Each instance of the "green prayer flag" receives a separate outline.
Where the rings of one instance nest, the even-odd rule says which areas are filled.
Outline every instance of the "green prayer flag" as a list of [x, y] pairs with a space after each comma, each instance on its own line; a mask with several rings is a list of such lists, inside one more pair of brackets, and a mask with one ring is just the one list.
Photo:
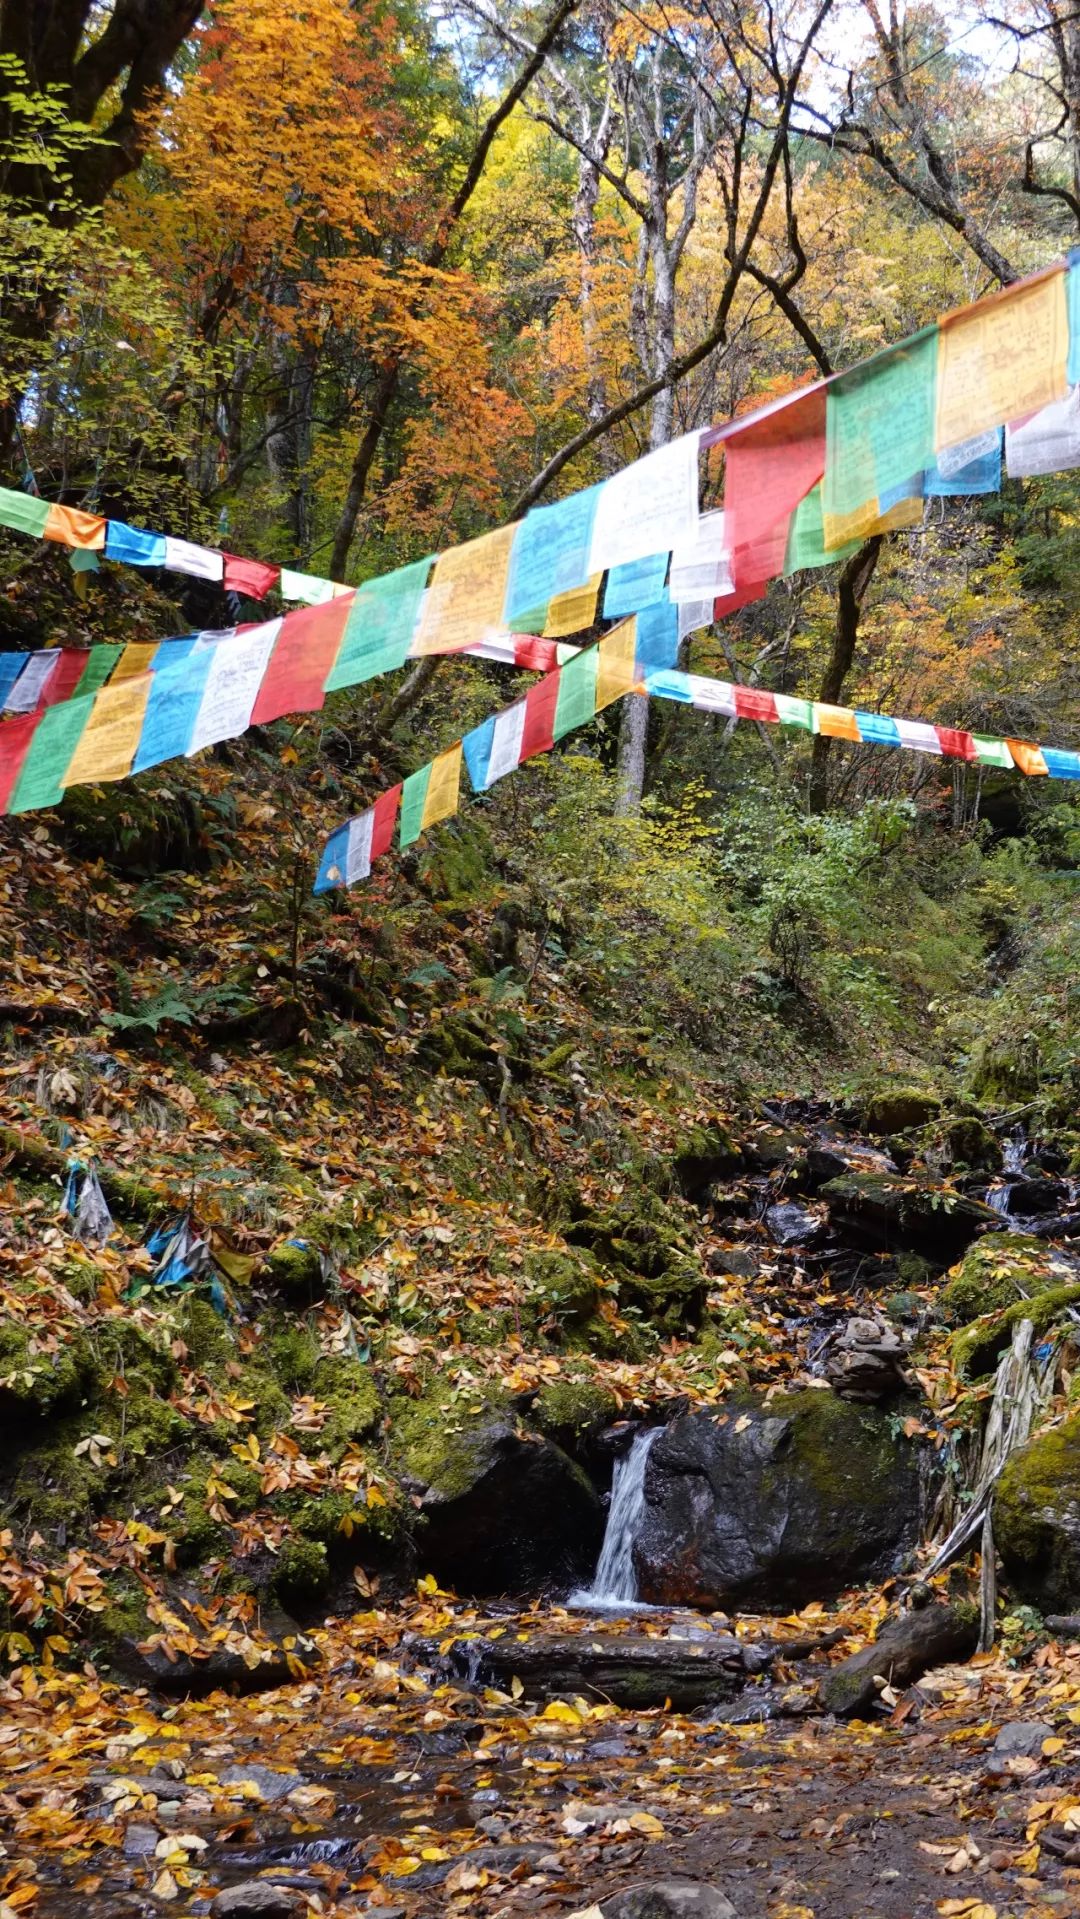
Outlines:
[[14, 814], [56, 805], [63, 798], [65, 776], [93, 708], [95, 695], [89, 694], [60, 702], [43, 713], [34, 734], [7, 811]]
[[898, 348], [887, 350], [828, 386], [826, 402], [826, 451], [822, 504], [826, 518], [844, 518], [877, 498], [894, 494], [935, 462], [935, 417], [938, 328], [930, 325]]
[[1009, 769], [1014, 765], [1012, 756], [1005, 741], [984, 736], [973, 735], [975, 763]]
[[50, 509], [48, 502], [17, 490], [0, 488], [0, 525], [34, 537], [43, 537]]
[[812, 702], [778, 693], [774, 695], [778, 719], [782, 725], [798, 728], [812, 733], [814, 729]]
[[359, 684], [403, 665], [408, 655], [431, 565], [430, 557], [365, 584], [358, 589], [349, 611], [338, 655], [324, 685], [327, 692]]
[[103, 643], [92, 646], [89, 652], [86, 665], [75, 690], [77, 696], [82, 696], [95, 692], [107, 681], [123, 650], [119, 645]]
[[433, 766], [429, 764], [404, 780], [401, 793], [399, 846], [403, 848], [416, 840], [421, 833], [425, 802]]
[[586, 723], [595, 716], [599, 653], [596, 645], [583, 650], [566, 662], [561, 668], [552, 737], [557, 741], [570, 731]]
[[784, 565], [784, 578], [799, 570], [820, 567], [843, 559], [858, 550], [860, 541], [852, 541], [832, 551], [825, 549], [822, 510], [822, 486], [818, 482], [798, 505], [790, 523]]

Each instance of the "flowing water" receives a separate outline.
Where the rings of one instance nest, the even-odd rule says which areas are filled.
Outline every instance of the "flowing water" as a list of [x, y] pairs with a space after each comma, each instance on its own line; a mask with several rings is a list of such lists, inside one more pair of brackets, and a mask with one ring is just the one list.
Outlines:
[[572, 1606], [605, 1608], [636, 1605], [638, 1590], [632, 1555], [633, 1545], [640, 1529], [644, 1506], [644, 1478], [649, 1452], [661, 1429], [653, 1428], [635, 1436], [629, 1449], [615, 1464], [611, 1499], [604, 1539], [592, 1587], [574, 1592], [569, 1602]]

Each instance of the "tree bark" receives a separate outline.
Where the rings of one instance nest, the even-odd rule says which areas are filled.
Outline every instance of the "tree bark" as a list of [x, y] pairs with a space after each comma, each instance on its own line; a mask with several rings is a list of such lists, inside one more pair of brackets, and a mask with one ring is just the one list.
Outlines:
[[[838, 704], [853, 662], [864, 598], [874, 573], [885, 536], [878, 534], [868, 539], [844, 566], [839, 579], [837, 612], [830, 658], [817, 696], [822, 703]], [[808, 794], [808, 810], [813, 814], [824, 813], [828, 802], [828, 765], [832, 739], [824, 734], [814, 734]]]

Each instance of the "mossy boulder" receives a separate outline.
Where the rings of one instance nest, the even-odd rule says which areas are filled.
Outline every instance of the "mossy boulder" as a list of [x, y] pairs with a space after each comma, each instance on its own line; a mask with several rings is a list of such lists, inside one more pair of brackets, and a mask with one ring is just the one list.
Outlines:
[[77, 1406], [91, 1394], [100, 1369], [99, 1359], [87, 1335], [79, 1331], [58, 1338], [55, 1344], [41, 1340], [17, 1323], [0, 1327], [0, 1424], [20, 1426], [25, 1422], [43, 1422]]
[[581, 1326], [597, 1311], [603, 1278], [595, 1258], [581, 1247], [573, 1250], [539, 1249], [525, 1253], [523, 1271], [527, 1289], [526, 1306], [542, 1321], [551, 1320], [562, 1326]]
[[326, 1597], [330, 1586], [331, 1576], [326, 1546], [311, 1539], [295, 1538], [286, 1540], [281, 1548], [272, 1582], [272, 1591], [287, 1609], [302, 1615]]
[[1031, 1319], [1036, 1337], [1046, 1334], [1070, 1309], [1080, 1305], [1080, 1284], [1075, 1281], [1051, 1287], [1029, 1299], [1021, 1300], [999, 1312], [977, 1319], [954, 1336], [951, 1349], [952, 1365], [961, 1377], [975, 1378], [994, 1371], [1001, 1356], [1010, 1342], [1015, 1328], [1023, 1319]]
[[676, 1335], [700, 1324], [709, 1285], [692, 1237], [677, 1214], [654, 1193], [640, 1188], [622, 1196], [605, 1209], [582, 1209], [566, 1228], [564, 1236], [570, 1244], [587, 1248], [616, 1281], [620, 1308], [632, 1307], [661, 1331]]
[[922, 1126], [937, 1117], [941, 1110], [941, 1101], [936, 1096], [918, 1088], [901, 1087], [880, 1089], [872, 1093], [862, 1105], [861, 1122], [866, 1131], [877, 1136], [886, 1137]]
[[316, 1399], [328, 1406], [329, 1416], [318, 1437], [320, 1446], [335, 1462], [348, 1447], [358, 1444], [373, 1433], [382, 1416], [381, 1400], [371, 1369], [349, 1354], [323, 1355], [317, 1362], [312, 1380], [312, 1391]]
[[981, 1119], [973, 1115], [960, 1115], [946, 1119], [937, 1131], [935, 1139], [951, 1166], [964, 1166], [971, 1170], [995, 1172], [1001, 1168], [1002, 1152], [1000, 1140]]
[[406, 1486], [419, 1496], [422, 1524], [416, 1540], [421, 1566], [461, 1592], [478, 1595], [520, 1594], [548, 1581], [568, 1582], [592, 1569], [603, 1532], [603, 1515], [598, 1496], [585, 1474], [551, 1439], [520, 1424], [511, 1413], [490, 1406], [471, 1416], [459, 1409], [456, 1419], [436, 1393], [398, 1424], [396, 1438]]
[[1044, 1611], [1074, 1612], [1080, 1608], [1080, 1414], [1036, 1438], [1012, 1455], [1000, 1478], [995, 1495], [993, 1517], [995, 1538], [1009, 1582], [1020, 1598]]
[[272, 1283], [289, 1300], [307, 1302], [321, 1297], [324, 1287], [321, 1252], [318, 1245], [307, 1239], [295, 1238], [281, 1243], [270, 1251], [266, 1259], [267, 1274]]
[[531, 1409], [530, 1418], [540, 1432], [567, 1450], [574, 1451], [590, 1436], [611, 1422], [618, 1414], [618, 1401], [611, 1390], [594, 1380], [559, 1379], [542, 1386]]
[[642, 1597], [658, 1604], [712, 1607], [731, 1601], [778, 1609], [827, 1596], [853, 1583], [895, 1571], [919, 1538], [921, 1500], [919, 1454], [899, 1433], [897, 1422], [878, 1410], [851, 1404], [821, 1390], [775, 1396], [767, 1406], [754, 1400], [730, 1403], [716, 1412], [692, 1412], [673, 1420], [653, 1445], [646, 1468], [644, 1521], [633, 1551]]
[[984, 1237], [969, 1248], [962, 1261], [951, 1270], [937, 1300], [938, 1310], [947, 1323], [964, 1327], [980, 1316], [1014, 1305], [1019, 1298], [1045, 1290], [1052, 1282], [1059, 1262], [1045, 1242], [1032, 1236], [1000, 1233]]
[[703, 1200], [712, 1185], [718, 1181], [734, 1177], [746, 1168], [745, 1154], [723, 1120], [713, 1117], [693, 1127], [677, 1144], [673, 1157], [673, 1169], [678, 1186], [685, 1196], [692, 1201]]
[[980, 1232], [1000, 1227], [1000, 1216], [976, 1199], [925, 1177], [852, 1172], [827, 1182], [820, 1190], [834, 1219], [870, 1244], [892, 1250], [899, 1246], [913, 1246], [940, 1267], [950, 1264]]

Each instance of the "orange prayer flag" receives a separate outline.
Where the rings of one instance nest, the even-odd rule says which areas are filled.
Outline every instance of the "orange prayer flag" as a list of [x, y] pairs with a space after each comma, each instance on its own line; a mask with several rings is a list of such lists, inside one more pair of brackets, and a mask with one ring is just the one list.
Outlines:
[[76, 509], [53, 504], [50, 508], [43, 532], [43, 537], [81, 550], [104, 551], [107, 523], [105, 518]]
[[815, 701], [812, 707], [816, 732], [824, 736], [860, 742], [862, 737], [859, 731], [854, 710]]
[[1025, 774], [1031, 776], [1048, 774], [1048, 768], [1041, 749], [1037, 744], [1010, 739], [1006, 741], [1016, 767]]
[[636, 642], [637, 635], [636, 618], [632, 616], [609, 632], [598, 644], [599, 661], [596, 688], [595, 710], [599, 711], [632, 690], [645, 691], [635, 672]]

